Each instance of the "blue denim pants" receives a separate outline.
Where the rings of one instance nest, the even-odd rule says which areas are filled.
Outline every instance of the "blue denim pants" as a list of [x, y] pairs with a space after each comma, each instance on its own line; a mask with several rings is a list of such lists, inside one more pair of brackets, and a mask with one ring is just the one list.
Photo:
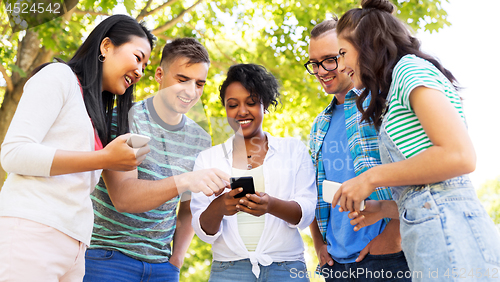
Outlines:
[[346, 264], [335, 262], [331, 267], [327, 264], [323, 265], [321, 269], [321, 273], [326, 282], [335, 281], [349, 282], [374, 281], [380, 282], [384, 281], [411, 281], [408, 266], [402, 251], [394, 254], [374, 255], [368, 254], [361, 262], [345, 263]]
[[[402, 247], [412, 274], [412, 281], [490, 281], [500, 279], [500, 233], [478, 199], [474, 188], [466, 174], [434, 184], [391, 187], [393, 196], [397, 203], [399, 212]], [[406, 159], [386, 132], [385, 127], [386, 120], [384, 120], [379, 133], [379, 148], [381, 160], [383, 164], [402, 161]]]
[[443, 182], [421, 187], [409, 188], [398, 202], [400, 217], [400, 229], [402, 240], [402, 247], [405, 252], [410, 268], [414, 274], [413, 281], [491, 281], [500, 280], [500, 236], [498, 231], [477, 198], [474, 188], [469, 184], [461, 184], [461, 179], [452, 179]]
[[291, 281], [294, 282], [309, 282], [307, 275], [307, 271], [305, 263], [301, 261], [294, 261], [274, 262], [268, 266], [259, 265], [260, 269], [259, 279], [252, 272], [252, 266], [249, 259], [243, 259], [245, 260], [231, 261], [224, 262], [222, 261], [213, 261], [210, 276], [209, 282], [271, 282]]
[[84, 282], [137, 282], [141, 281], [156, 282], [166, 282], [179, 281], [180, 270], [169, 262], [161, 263], [149, 263], [135, 259], [125, 255], [118, 251], [99, 249], [90, 249], [86, 251], [85, 262], [85, 271]]

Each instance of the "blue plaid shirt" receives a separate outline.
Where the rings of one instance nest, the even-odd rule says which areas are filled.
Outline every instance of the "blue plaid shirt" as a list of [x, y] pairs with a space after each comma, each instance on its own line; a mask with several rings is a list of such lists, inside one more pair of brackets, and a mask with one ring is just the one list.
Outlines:
[[[353, 89], [346, 94], [344, 105], [347, 137], [350, 150], [354, 165], [355, 174], [359, 175], [374, 166], [381, 164], [378, 146], [378, 133], [374, 126], [366, 122], [361, 123], [361, 113], [357, 110], [356, 103], [356, 98], [361, 94], [361, 90]], [[329, 106], [321, 113], [316, 118], [312, 126], [310, 135], [309, 144], [311, 152], [311, 156], [316, 170], [316, 180], [318, 192], [318, 200], [316, 210], [316, 219], [324, 240], [326, 243], [326, 235], [330, 212], [331, 204], [327, 203], [322, 200], [322, 182], [326, 179], [321, 148], [323, 143], [324, 138], [328, 131], [332, 115], [334, 108], [332, 104], [337, 102], [335, 97]], [[390, 188], [386, 187], [378, 187], [368, 198], [375, 200], [392, 200]], [[369, 96], [363, 103], [363, 108], [367, 108], [370, 102]]]

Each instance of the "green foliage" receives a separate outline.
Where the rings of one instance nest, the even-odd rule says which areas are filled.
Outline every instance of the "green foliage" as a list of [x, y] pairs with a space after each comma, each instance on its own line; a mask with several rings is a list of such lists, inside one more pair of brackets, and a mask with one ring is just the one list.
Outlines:
[[182, 266], [180, 274], [180, 282], [203, 282], [207, 281], [210, 273], [210, 268], [212, 260], [212, 256], [211, 245], [208, 244], [202, 241], [195, 235], [186, 254], [183, 266]]
[[10, 64], [9, 66], [12, 72], [16, 72], [20, 74], [21, 77], [26, 77], [26, 73], [20, 68], [16, 65], [14, 64]]
[[310, 282], [322, 282], [325, 280], [317, 273], [315, 273], [317, 265], [318, 265], [318, 260], [314, 245], [312, 238], [309, 234], [302, 232], [301, 234], [304, 242], [305, 248], [305, 256], [307, 269], [308, 273], [308, 277], [310, 278]]
[[[212, 60], [212, 65], [202, 101], [209, 120], [213, 117], [218, 118], [224, 116], [223, 109], [218, 100], [218, 87], [228, 67], [235, 63], [259, 63], [268, 68], [282, 82], [282, 106], [274, 113], [269, 115], [264, 124], [266, 130], [278, 136], [294, 136], [305, 140], [308, 133], [310, 124], [316, 115], [332, 98], [325, 95], [314, 78], [306, 73], [302, 65], [307, 59], [307, 45], [309, 32], [314, 25], [333, 15], [341, 15], [345, 10], [359, 6], [359, 0], [328, 1], [324, 0], [315, 1], [279, 0], [248, 0], [246, 1], [206, 1], [199, 5], [191, 12], [184, 15], [182, 20], [161, 34], [152, 55], [144, 77], [137, 86], [136, 96], [140, 99], [155, 94], [158, 86], [153, 77], [155, 69], [159, 62], [162, 46], [166, 43], [166, 39], [184, 36], [194, 36], [207, 46]], [[70, 22], [63, 23], [62, 17], [37, 27], [42, 46], [55, 51], [57, 56], [67, 61], [100, 18], [93, 14], [74, 13]], [[416, 1], [394, 1], [398, 8], [399, 16], [410, 22], [410, 26], [416, 29], [425, 21], [429, 21], [425, 29], [437, 29], [447, 24], [445, 11], [440, 8], [441, 0]], [[126, 12], [137, 17], [147, 1], [117, 0], [83, 0], [78, 3], [77, 9], [112, 14], [117, 5], [125, 7]], [[10, 33], [7, 17], [2, 17], [0, 53], [4, 67], [12, 71], [8, 66], [16, 65], [17, 39], [21, 33]], [[195, 1], [173, 1], [174, 3], [143, 19], [150, 28], [160, 27], [175, 18], [183, 11], [191, 6]], [[161, 5], [163, 1], [152, 1], [151, 10]], [[64, 33], [60, 30], [64, 25]], [[3, 4], [0, 13], [4, 10]]]
[[498, 179], [493, 180], [489, 180], [481, 186], [481, 188], [477, 190], [478, 197], [484, 206], [486, 210], [495, 223], [500, 227], [500, 177], [496, 178]]

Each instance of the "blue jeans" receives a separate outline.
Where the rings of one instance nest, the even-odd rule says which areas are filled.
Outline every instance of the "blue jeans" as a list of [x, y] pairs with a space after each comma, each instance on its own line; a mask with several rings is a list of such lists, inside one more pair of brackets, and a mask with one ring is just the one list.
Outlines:
[[470, 185], [462, 185], [460, 180], [451, 179], [443, 182], [424, 186], [419, 189], [410, 189], [405, 192], [398, 203], [400, 215], [400, 229], [402, 240], [402, 247], [407, 255], [408, 263], [413, 272], [419, 273], [422, 278], [414, 278], [414, 281], [489, 281], [493, 278], [500, 279], [500, 236], [492, 221], [476, 197], [475, 189]]
[[[424, 185], [419, 185], [392, 187], [393, 196], [397, 203], [399, 212], [402, 247], [412, 273], [413, 281], [489, 281], [500, 278], [500, 235], [493, 222], [477, 198], [475, 190], [466, 174], [440, 182]], [[387, 120], [383, 120], [379, 135], [379, 148], [381, 160], [383, 164], [398, 162], [406, 159], [386, 132], [385, 127]]]
[[368, 254], [361, 262], [345, 263], [345, 264], [334, 262], [333, 267], [326, 264], [322, 266], [321, 273], [325, 279], [326, 282], [333, 281], [343, 281], [347, 282], [356, 281], [406, 281], [410, 282], [411, 280], [407, 263], [404, 256], [403, 252], [399, 252], [394, 254], [374, 255]]
[[[252, 272], [252, 266], [249, 259], [244, 259], [244, 260], [221, 262], [223, 261], [213, 261], [210, 276], [209, 282], [268, 282], [266, 281], [273, 282], [289, 281], [298, 282], [309, 282], [309, 280], [305, 274], [307, 270], [305, 264], [301, 261], [294, 261], [274, 262], [268, 266], [259, 265], [260, 269], [260, 274], [258, 279]], [[299, 275], [299, 273], [303, 274], [305, 275]]]
[[84, 282], [137, 282], [141, 281], [156, 282], [164, 282], [179, 281], [180, 270], [169, 262], [161, 263], [149, 263], [135, 259], [125, 255], [118, 251], [99, 249], [90, 249], [86, 251], [85, 262], [85, 273]]

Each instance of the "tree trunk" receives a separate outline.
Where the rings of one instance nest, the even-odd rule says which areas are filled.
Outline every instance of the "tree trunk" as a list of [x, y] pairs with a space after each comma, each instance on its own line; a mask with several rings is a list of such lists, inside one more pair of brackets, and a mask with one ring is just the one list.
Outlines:
[[[27, 80], [29, 75], [33, 70], [35, 68], [41, 64], [49, 61], [55, 52], [40, 47], [40, 41], [38, 38], [38, 34], [32, 31], [28, 31], [20, 44], [19, 59], [16, 63], [27, 75], [26, 77], [22, 77], [17, 73], [13, 73], [12, 78], [14, 86], [12, 91], [6, 90], [3, 102], [0, 108], [0, 143], [2, 143], [22, 95], [24, 86]], [[6, 172], [0, 167], [0, 183], [2, 187], [6, 177]]]
[[[15, 85], [13, 91], [6, 90], [3, 102], [0, 108], [0, 139], [3, 142], [6, 133], [11, 121], [16, 109], [17, 109], [17, 105], [22, 94], [24, 83], [22, 85], [18, 84]], [[0, 167], [0, 183], [3, 184], [6, 176], [6, 172]]]
[[[14, 86], [12, 91], [6, 90], [3, 102], [0, 107], [0, 144], [2, 144], [11, 121], [17, 108], [17, 106], [22, 95], [24, 86], [29, 77], [29, 74], [38, 66], [51, 60], [54, 54], [54, 51], [45, 49], [44, 47], [40, 48], [40, 40], [37, 33], [31, 30], [28, 30], [20, 43], [18, 47], [18, 58], [16, 65], [22, 69], [27, 75], [27, 77], [21, 77], [17, 72], [12, 74], [11, 78]], [[69, 11], [62, 16], [66, 21], [69, 21], [76, 8], [77, 0], [65, 0], [65, 9], [69, 8]], [[0, 191], [6, 177], [6, 173], [0, 165]]]

